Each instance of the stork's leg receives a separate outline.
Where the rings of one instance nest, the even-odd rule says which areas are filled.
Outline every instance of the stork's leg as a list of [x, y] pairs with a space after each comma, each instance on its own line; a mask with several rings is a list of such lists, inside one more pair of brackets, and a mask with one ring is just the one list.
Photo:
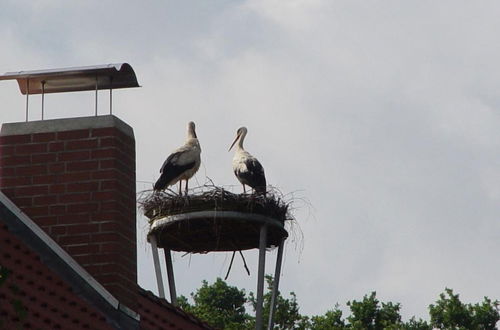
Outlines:
[[246, 193], [246, 191], [245, 184], [241, 184], [243, 185], [243, 189], [245, 195]]
[[182, 188], [182, 180], [179, 180], [179, 196], [183, 195], [182, 194], [181, 190]]
[[185, 188], [185, 193], [187, 197], [188, 194], [188, 180], [184, 180], [186, 181]]

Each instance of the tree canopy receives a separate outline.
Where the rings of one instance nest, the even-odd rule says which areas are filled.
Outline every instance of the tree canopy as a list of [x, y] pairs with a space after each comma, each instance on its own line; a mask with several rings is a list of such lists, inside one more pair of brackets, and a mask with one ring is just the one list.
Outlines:
[[[452, 289], [447, 288], [434, 303], [429, 306], [429, 321], [413, 318], [407, 321], [403, 321], [400, 312], [401, 304], [391, 302], [381, 302], [376, 298], [376, 291], [366, 295], [359, 301], [353, 300], [346, 303], [350, 312], [345, 318], [338, 304], [324, 314], [312, 316], [301, 315], [297, 298], [295, 292], [290, 292], [288, 298], [283, 297], [279, 292], [277, 299], [277, 306], [274, 321], [274, 329], [321, 330], [427, 330], [438, 329], [461, 330], [489, 330], [498, 329], [496, 325], [500, 319], [499, 309], [500, 303], [485, 297], [481, 303], [467, 304], [461, 302], [458, 294], [454, 294]], [[247, 294], [245, 290], [230, 286], [219, 277], [213, 284], [203, 281], [201, 287], [196, 292], [191, 294], [191, 301], [182, 295], [179, 299], [180, 307], [202, 319], [213, 326], [222, 329], [255, 329], [255, 316], [247, 312], [247, 307], [252, 308], [255, 313], [256, 299], [253, 291]], [[270, 306], [273, 277], [266, 275], [267, 289], [264, 295], [264, 320], [263, 324], [267, 325]]]
[[195, 315], [201, 319], [218, 328], [225, 329], [240, 329], [242, 325], [250, 323], [252, 319], [250, 315], [246, 313], [245, 305], [248, 299], [244, 290], [239, 290], [238, 288], [227, 285], [227, 283], [218, 277], [214, 284], [208, 285], [208, 281], [203, 281], [201, 286], [195, 294], [190, 294], [195, 304], [190, 304], [185, 296], [181, 296], [178, 300], [179, 306], [185, 310]]

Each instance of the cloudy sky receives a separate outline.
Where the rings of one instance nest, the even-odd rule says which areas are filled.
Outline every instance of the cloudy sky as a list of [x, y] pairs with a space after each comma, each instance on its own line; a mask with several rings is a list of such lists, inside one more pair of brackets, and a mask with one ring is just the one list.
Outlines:
[[[134, 128], [137, 146], [137, 190], [150, 188], [166, 155], [184, 141], [186, 122], [195, 120], [203, 152], [203, 165], [192, 184], [203, 184], [208, 176], [217, 184], [241, 189], [231, 171], [231, 153], [226, 152], [238, 126], [248, 126], [247, 149], [260, 159], [265, 168], [268, 182], [296, 199], [296, 223], [286, 247], [281, 288], [283, 292], [295, 291], [303, 314], [321, 314], [332, 307], [376, 290], [380, 300], [401, 302], [403, 316], [427, 317], [427, 308], [447, 286], [456, 290], [465, 302], [479, 302], [483, 296], [500, 299], [500, 38], [499, 3], [494, 1], [473, 2], [457, 1], [263, 1], [136, 1], [132, 2], [40, 0], [36, 1], [2, 0], [0, 14], [0, 72], [127, 62], [134, 67], [142, 88], [115, 91], [113, 101], [115, 114]], [[186, 255], [174, 254], [178, 294], [190, 295], [204, 279], [211, 281], [227, 272], [230, 254]], [[49, 94], [45, 100], [46, 118], [94, 115], [93, 93]], [[0, 82], [1, 122], [24, 121], [24, 101], [14, 81]], [[143, 287], [156, 291], [150, 249], [144, 238], [147, 230], [145, 218], [138, 217], [139, 282]], [[247, 278], [240, 259], [236, 261], [228, 282], [251, 291], [255, 290], [256, 254], [245, 252], [253, 275]], [[40, 97], [32, 96], [30, 119], [40, 119]], [[273, 272], [274, 251], [268, 257], [268, 272]], [[102, 114], [106, 114], [107, 94], [102, 93]]]

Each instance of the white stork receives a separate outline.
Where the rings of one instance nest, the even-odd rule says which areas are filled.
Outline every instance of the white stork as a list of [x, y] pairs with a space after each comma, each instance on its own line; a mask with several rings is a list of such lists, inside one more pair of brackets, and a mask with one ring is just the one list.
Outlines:
[[161, 175], [154, 186], [154, 190], [157, 191], [163, 190], [169, 186], [176, 184], [179, 180], [179, 195], [181, 195], [182, 184], [182, 180], [186, 180], [185, 189], [186, 196], [188, 191], [188, 181], [199, 169], [201, 162], [200, 156], [201, 150], [199, 142], [196, 135], [194, 122], [189, 122], [187, 128], [187, 139], [184, 145], [174, 151], [164, 162], [160, 170]]
[[247, 127], [240, 127], [237, 131], [237, 135], [228, 151], [230, 151], [237, 141], [235, 154], [232, 161], [233, 170], [237, 178], [243, 186], [244, 193], [246, 193], [245, 185], [252, 187], [256, 193], [262, 194], [266, 195], [266, 180], [264, 170], [260, 162], [243, 148], [243, 143], [247, 133]]

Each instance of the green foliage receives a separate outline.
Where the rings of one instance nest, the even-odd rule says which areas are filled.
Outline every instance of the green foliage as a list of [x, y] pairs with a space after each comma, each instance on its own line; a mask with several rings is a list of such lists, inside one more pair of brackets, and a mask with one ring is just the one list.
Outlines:
[[351, 315], [346, 318], [348, 320], [352, 329], [382, 330], [383, 329], [397, 329], [401, 327], [401, 317], [399, 313], [400, 308], [400, 304], [386, 303], [379, 304], [379, 302], [376, 298], [376, 293], [372, 292], [370, 296], [365, 295], [362, 301], [351, 301], [347, 303], [351, 310]]
[[[297, 330], [428, 330], [436, 329], [457, 330], [496, 330], [496, 323], [500, 320], [499, 311], [499, 302], [486, 298], [479, 304], [463, 304], [451, 289], [447, 289], [439, 297], [435, 304], [429, 306], [430, 316], [430, 322], [412, 317], [409, 321], [403, 322], [400, 314], [401, 304], [391, 302], [385, 303], [378, 300], [375, 292], [364, 296], [361, 301], [352, 300], [346, 303], [350, 310], [349, 314], [345, 319], [338, 304], [332, 309], [323, 314], [310, 317], [300, 314], [296, 293], [290, 292], [287, 299], [278, 292], [274, 326], [274, 330], [292, 329]], [[224, 281], [219, 278], [211, 286], [204, 280], [202, 287], [194, 294], [190, 294], [194, 302], [192, 306], [183, 295], [178, 299], [180, 307], [196, 315], [215, 327], [223, 329], [237, 329], [246, 330], [255, 328], [255, 317], [246, 312], [245, 305], [250, 304], [255, 311], [256, 297], [251, 291], [247, 297], [245, 291], [227, 285]], [[272, 291], [273, 279], [270, 275], [266, 276], [267, 288], [264, 295], [264, 301], [263, 312], [264, 316], [263, 325], [267, 327]]]
[[436, 303], [429, 306], [429, 312], [431, 319], [430, 323], [434, 327], [441, 329], [454, 329], [458, 330], [479, 329], [496, 329], [496, 324], [500, 319], [499, 310], [498, 308], [499, 304], [498, 300], [493, 302], [489, 299], [485, 297], [483, 303], [474, 305], [468, 304], [463, 304], [460, 300], [458, 294], [454, 294], [452, 289], [445, 288], [445, 293], [440, 293], [440, 298]]
[[484, 297], [482, 304], [469, 305], [469, 309], [472, 316], [472, 325], [474, 329], [492, 329], [496, 328], [495, 326], [500, 319], [499, 308], [500, 304], [498, 300], [492, 302], [490, 298]]
[[343, 319], [342, 321], [342, 311], [338, 307], [338, 303], [334, 309], [327, 311], [324, 315], [314, 316], [311, 319], [311, 324], [310, 322], [311, 329], [324, 330], [339, 330], [347, 328]]
[[432, 327], [426, 322], [420, 319], [418, 320], [415, 319], [415, 317], [412, 317], [408, 322], [403, 324], [401, 329], [404, 330], [432, 330]]
[[202, 287], [198, 289], [196, 293], [190, 295], [194, 301], [194, 305], [190, 305], [184, 296], [179, 297], [179, 305], [180, 307], [204, 320], [212, 326], [223, 329], [241, 329], [243, 325], [247, 323], [250, 319], [249, 315], [246, 313], [244, 304], [247, 302], [245, 291], [228, 285], [226, 282], [219, 278], [215, 282], [209, 286], [207, 281], [203, 281]]
[[[302, 316], [299, 312], [299, 307], [296, 296], [294, 292], [290, 292], [291, 299], [285, 299], [278, 290], [276, 301], [276, 311], [274, 317], [274, 329], [296, 329], [298, 330], [307, 329], [308, 324], [308, 316]], [[263, 324], [266, 325], [268, 324], [271, 302], [273, 285], [273, 278], [270, 274], [265, 276], [267, 286], [267, 290], [264, 295], [263, 310]], [[255, 311], [257, 303], [256, 298], [252, 292], [250, 292], [248, 300], [252, 305]]]

